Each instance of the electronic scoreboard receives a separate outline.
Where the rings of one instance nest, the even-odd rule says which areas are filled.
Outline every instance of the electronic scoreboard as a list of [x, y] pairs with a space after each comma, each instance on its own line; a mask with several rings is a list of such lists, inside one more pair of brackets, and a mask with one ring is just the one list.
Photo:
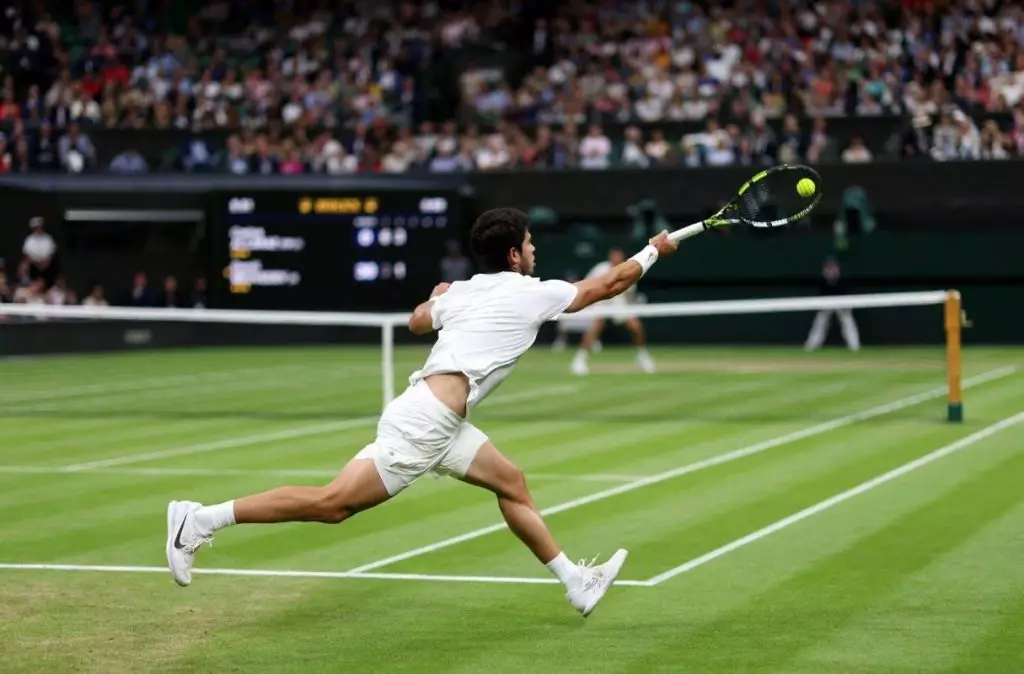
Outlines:
[[459, 196], [456, 190], [403, 189], [382, 189], [361, 191], [265, 191], [218, 193], [213, 205], [214, 221], [211, 239], [215, 261], [221, 272], [215, 291], [218, 307], [243, 309], [300, 310], [406, 311], [427, 297], [433, 286], [440, 281], [440, 262], [449, 240], [461, 238]]

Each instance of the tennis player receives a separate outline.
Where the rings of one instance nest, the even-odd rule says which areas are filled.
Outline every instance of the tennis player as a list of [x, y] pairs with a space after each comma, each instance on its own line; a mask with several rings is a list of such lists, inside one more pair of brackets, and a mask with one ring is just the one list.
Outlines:
[[[571, 371], [577, 375], [585, 375], [589, 373], [588, 358], [589, 352], [598, 350], [597, 346], [606, 326], [606, 318], [596, 318], [583, 337], [571, 365]], [[631, 336], [637, 351], [637, 365], [645, 372], [655, 372], [655, 364], [646, 348], [646, 339], [643, 326], [637, 316], [618, 316], [611, 319], [615, 324], [625, 326]], [[621, 249], [615, 248], [609, 251], [608, 259], [597, 264], [588, 273], [586, 278], [598, 278], [608, 273], [612, 268], [623, 263], [625, 256]], [[624, 307], [636, 302], [636, 285], [624, 292], [598, 304], [602, 306]]]
[[619, 549], [605, 564], [572, 563], [550, 533], [527, 488], [523, 472], [497, 449], [487, 436], [469, 421], [470, 412], [508, 377], [521, 355], [532, 345], [542, 324], [565, 312], [571, 313], [620, 294], [635, 284], [657, 259], [677, 248], [664, 232], [654, 237], [642, 251], [603, 274], [574, 284], [558, 280], [541, 281], [531, 276], [535, 261], [526, 213], [502, 207], [482, 214], [472, 227], [470, 244], [483, 272], [463, 281], [437, 285], [429, 299], [416, 307], [408, 326], [415, 335], [438, 331], [437, 339], [422, 368], [411, 375], [408, 388], [385, 408], [378, 424], [376, 439], [357, 454], [326, 487], [288, 486], [210, 506], [188, 501], [170, 501], [167, 510], [166, 554], [172, 575], [179, 585], [189, 585], [195, 552], [219, 529], [237, 524], [296, 522], [338, 523], [393, 498], [426, 472], [445, 474], [495, 493], [500, 511], [511, 530], [564, 586], [570, 604], [587, 616], [611, 587], [628, 553]]

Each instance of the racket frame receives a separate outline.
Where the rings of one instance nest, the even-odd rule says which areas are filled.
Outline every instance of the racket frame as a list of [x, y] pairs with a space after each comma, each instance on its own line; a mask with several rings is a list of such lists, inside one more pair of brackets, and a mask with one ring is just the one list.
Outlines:
[[[764, 228], [783, 226], [806, 216], [816, 207], [821, 198], [820, 177], [814, 169], [801, 165], [791, 165], [783, 164], [762, 171], [756, 174], [742, 185], [735, 196], [715, 214], [706, 219], [678, 229], [669, 233], [669, 238], [677, 243], [719, 226], [739, 224], [746, 224], [753, 227]], [[739, 198], [755, 183], [769, 175], [778, 171], [800, 169], [811, 174], [817, 187], [814, 200], [802, 210], [786, 218], [767, 222], [752, 221], [741, 216], [722, 217], [727, 211], [732, 210], [738, 211], [735, 206]]]

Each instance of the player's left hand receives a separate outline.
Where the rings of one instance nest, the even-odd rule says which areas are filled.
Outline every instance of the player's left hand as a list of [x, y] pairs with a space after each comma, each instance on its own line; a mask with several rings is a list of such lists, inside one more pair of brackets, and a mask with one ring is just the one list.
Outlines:
[[449, 290], [450, 284], [442, 282], [436, 285], [431, 293], [430, 297], [437, 297], [443, 294]]

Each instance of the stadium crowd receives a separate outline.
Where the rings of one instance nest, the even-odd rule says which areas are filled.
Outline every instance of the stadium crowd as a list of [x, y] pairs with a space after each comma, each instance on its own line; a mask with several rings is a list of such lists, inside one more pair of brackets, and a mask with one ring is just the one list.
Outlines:
[[[159, 287], [153, 287], [146, 270], [135, 271], [130, 282], [110, 300], [103, 284], [92, 282], [79, 289], [75, 288], [64, 273], [59, 247], [54, 238], [46, 229], [44, 219], [38, 215], [29, 220], [29, 234], [24, 238], [16, 265], [9, 268], [4, 258], [0, 258], [0, 303], [63, 305], [77, 305], [104, 307], [113, 304], [132, 307], [203, 308], [208, 307], [207, 280], [202, 276], [195, 278], [190, 290], [181, 286], [177, 277], [171, 273], [164, 276]], [[5, 318], [0, 312], [0, 321]]]
[[[542, 3], [525, 0], [440, 1], [331, 0], [285, 3], [256, 0], [109, 2], [78, 0], [50, 10], [47, 3], [16, 0], [1, 15], [0, 171], [108, 171], [130, 173], [164, 169], [266, 174], [492, 170], [533, 167], [599, 169], [616, 166], [765, 164], [778, 161], [867, 162], [877, 155], [950, 159], [1001, 159], [1024, 154], [1024, 9], [1003, 0], [795, 1], [741, 0], [730, 3], [606, 0]], [[92, 137], [110, 129], [130, 131], [161, 129], [180, 133], [169, 161], [156, 166], [139, 148], [122, 146], [110, 161], [103, 161]], [[880, 146], [853, 132], [841, 138], [830, 132], [831, 119], [893, 117], [896, 136]]]

